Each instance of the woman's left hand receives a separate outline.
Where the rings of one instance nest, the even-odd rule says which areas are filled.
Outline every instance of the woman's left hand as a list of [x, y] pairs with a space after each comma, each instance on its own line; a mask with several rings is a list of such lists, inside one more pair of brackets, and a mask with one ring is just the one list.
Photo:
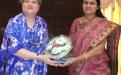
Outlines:
[[76, 61], [75, 58], [70, 58], [69, 60], [62, 64], [60, 64], [57, 66], [63, 67], [68, 66], [75, 62]]

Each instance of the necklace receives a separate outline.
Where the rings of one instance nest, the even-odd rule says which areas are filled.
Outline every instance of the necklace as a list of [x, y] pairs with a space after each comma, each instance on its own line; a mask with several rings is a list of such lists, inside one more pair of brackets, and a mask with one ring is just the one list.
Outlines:
[[95, 15], [91, 20], [90, 18], [90, 20], [84, 16], [83, 18], [82, 16], [82, 20], [77, 30], [78, 31], [82, 28], [83, 28], [88, 25], [89, 25], [89, 23], [93, 21], [96, 17]]
[[95, 16], [90, 19], [84, 16], [83, 19], [83, 23], [86, 23], [87, 24], [93, 21], [96, 17], [97, 16]]

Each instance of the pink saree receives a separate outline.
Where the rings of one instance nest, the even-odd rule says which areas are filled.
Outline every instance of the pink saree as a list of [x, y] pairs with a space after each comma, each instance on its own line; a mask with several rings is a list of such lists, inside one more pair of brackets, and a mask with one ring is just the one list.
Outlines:
[[[111, 67], [109, 67], [109, 60], [110, 59], [114, 60], [117, 59], [117, 50], [114, 49], [117, 49], [118, 42], [119, 36], [116, 35], [119, 35], [119, 29], [117, 28], [121, 28], [119, 26], [105, 19], [99, 18], [98, 17], [90, 22], [91, 23], [85, 24], [81, 21], [83, 17], [79, 18], [75, 20], [74, 21], [71, 28], [70, 35], [72, 38], [74, 46], [73, 51], [73, 55], [74, 57], [84, 53], [85, 52], [89, 51], [90, 49], [95, 47], [100, 44], [103, 40], [108, 38], [110, 35], [110, 39], [112, 35], [111, 35], [114, 31], [117, 33], [114, 33], [116, 38], [115, 39], [117, 40], [112, 42], [115, 43], [117, 44], [113, 44], [112, 45], [116, 46], [114, 47], [116, 48], [112, 48], [111, 44], [110, 45], [110, 47], [108, 41], [110, 41], [110, 42], [111, 43], [111, 40], [108, 40], [107, 39], [108, 47], [109, 48], [110, 48], [110, 52], [108, 52], [108, 49], [105, 49], [104, 52], [89, 59], [85, 62], [81, 64], [80, 62], [75, 63], [69, 66], [69, 75], [117, 75], [116, 73], [114, 74], [112, 73], [112, 69], [114, 69], [114, 68], [110, 68], [112, 67], [112, 64], [111, 66], [110, 64]], [[114, 56], [110, 58], [111, 57], [109, 57], [112, 51], [114, 51], [112, 56]], [[78, 74], [75, 74], [75, 70], [77, 70]], [[111, 62], [111, 64], [113, 63], [114, 64], [118, 64], [115, 62], [116, 63]], [[113, 66], [113, 67], [117, 67], [117, 65], [114, 65]], [[118, 70], [115, 69], [114, 71], [114, 72]], [[114, 58], [114, 59], [111, 58], [115, 57]], [[115, 30], [118, 29], [117, 31]], [[113, 41], [113, 38], [112, 39]]]

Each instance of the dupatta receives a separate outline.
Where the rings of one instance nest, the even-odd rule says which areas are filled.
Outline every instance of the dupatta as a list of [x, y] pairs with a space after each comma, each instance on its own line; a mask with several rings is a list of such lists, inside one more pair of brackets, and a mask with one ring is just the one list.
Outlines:
[[[117, 65], [114, 63], [117, 63], [117, 55], [118, 41], [120, 32], [119, 28], [120, 30], [120, 27], [118, 25], [111, 22], [105, 19], [99, 18], [97, 18], [93, 20], [89, 23], [85, 25], [82, 20], [83, 20], [83, 17], [79, 18], [75, 20], [74, 21], [72, 25], [71, 31], [70, 34], [71, 38], [72, 36], [74, 46], [73, 51], [73, 55], [74, 57], [84, 53], [91, 49], [92, 48], [93, 48], [99, 45], [104, 39], [108, 39], [107, 42], [107, 50], [106, 50], [108, 54], [110, 59], [111, 59], [111, 64], [114, 64], [110, 66], [113, 68], [110, 69], [113, 69], [112, 74], [113, 75], [116, 75], [116, 73], [114, 74], [113, 73], [117, 71]], [[82, 70], [85, 64], [86, 63], [84, 63], [80, 65], [80, 62], [78, 62], [70, 66], [70, 75], [71, 75], [73, 70], [76, 69], [78, 73]], [[114, 35], [112, 35], [112, 33], [115, 34], [115, 38], [113, 37]], [[113, 57], [112, 55], [113, 52]], [[115, 43], [115, 47], [114, 45]], [[86, 62], [88, 62], [87, 60]], [[115, 67], [115, 70], [114, 68]]]

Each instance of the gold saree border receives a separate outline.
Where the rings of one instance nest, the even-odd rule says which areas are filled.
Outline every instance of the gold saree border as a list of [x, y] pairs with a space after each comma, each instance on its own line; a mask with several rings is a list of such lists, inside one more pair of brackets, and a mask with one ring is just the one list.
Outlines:
[[101, 34], [93, 41], [92, 42], [91, 47], [94, 48], [95, 47], [103, 41], [114, 29], [118, 27], [119, 26], [113, 23], [111, 23], [111, 24], [107, 29], [102, 32], [102, 34]]

